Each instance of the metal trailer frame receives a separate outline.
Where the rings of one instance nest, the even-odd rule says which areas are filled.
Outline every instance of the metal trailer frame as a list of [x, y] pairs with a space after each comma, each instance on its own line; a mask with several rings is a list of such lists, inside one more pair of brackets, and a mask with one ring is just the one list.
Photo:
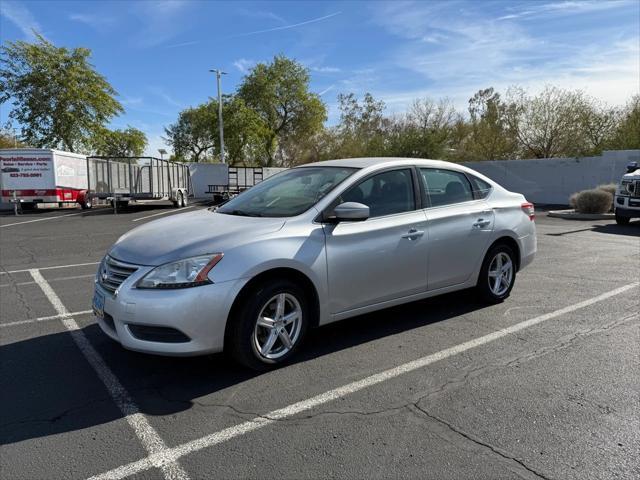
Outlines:
[[218, 184], [208, 185], [207, 194], [213, 194], [214, 204], [220, 203], [233, 197], [259, 183], [264, 180], [264, 172], [263, 167], [230, 167], [228, 169], [228, 180], [226, 185], [222, 185]]
[[115, 204], [119, 202], [124, 203], [139, 200], [169, 200], [177, 204], [180, 194], [185, 198], [193, 195], [189, 166], [179, 163], [153, 157], [133, 157], [89, 156], [87, 160], [87, 190], [89, 199], [97, 199], [111, 201]]

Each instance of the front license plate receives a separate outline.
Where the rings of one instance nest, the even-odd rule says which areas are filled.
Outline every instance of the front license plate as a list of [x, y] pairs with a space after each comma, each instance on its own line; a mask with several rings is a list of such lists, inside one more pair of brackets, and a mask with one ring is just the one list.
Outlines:
[[95, 290], [93, 300], [93, 311], [95, 315], [101, 318], [104, 317], [104, 305], [105, 299], [104, 295]]

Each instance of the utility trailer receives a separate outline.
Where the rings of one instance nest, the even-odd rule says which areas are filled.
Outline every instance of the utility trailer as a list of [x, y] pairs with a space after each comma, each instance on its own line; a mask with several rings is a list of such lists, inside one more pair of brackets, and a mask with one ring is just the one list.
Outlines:
[[191, 181], [188, 165], [151, 157], [115, 157], [93, 156], [88, 158], [86, 163], [88, 188], [85, 196], [77, 201], [84, 208], [91, 208], [95, 200], [110, 202], [114, 208], [126, 207], [130, 202], [163, 201], [170, 201], [178, 208], [186, 206], [188, 197], [192, 194]]
[[213, 195], [214, 204], [219, 204], [237, 195], [259, 183], [265, 179], [287, 169], [275, 167], [238, 167], [228, 166], [227, 181], [225, 184], [208, 184], [207, 194]]

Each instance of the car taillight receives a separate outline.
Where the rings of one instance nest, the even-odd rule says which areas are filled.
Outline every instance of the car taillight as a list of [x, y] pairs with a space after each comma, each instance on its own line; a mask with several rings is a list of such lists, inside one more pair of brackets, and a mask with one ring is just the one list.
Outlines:
[[533, 204], [529, 202], [521, 203], [521, 207], [523, 211], [529, 218], [532, 222], [535, 218], [535, 213], [534, 204]]

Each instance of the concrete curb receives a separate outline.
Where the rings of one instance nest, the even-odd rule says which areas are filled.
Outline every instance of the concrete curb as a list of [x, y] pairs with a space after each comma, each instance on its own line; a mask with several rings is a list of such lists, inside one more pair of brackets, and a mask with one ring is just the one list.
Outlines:
[[615, 217], [614, 213], [594, 214], [589, 214], [579, 213], [572, 209], [567, 210], [552, 210], [547, 213], [548, 217], [576, 220], [605, 220], [609, 219], [613, 220]]

